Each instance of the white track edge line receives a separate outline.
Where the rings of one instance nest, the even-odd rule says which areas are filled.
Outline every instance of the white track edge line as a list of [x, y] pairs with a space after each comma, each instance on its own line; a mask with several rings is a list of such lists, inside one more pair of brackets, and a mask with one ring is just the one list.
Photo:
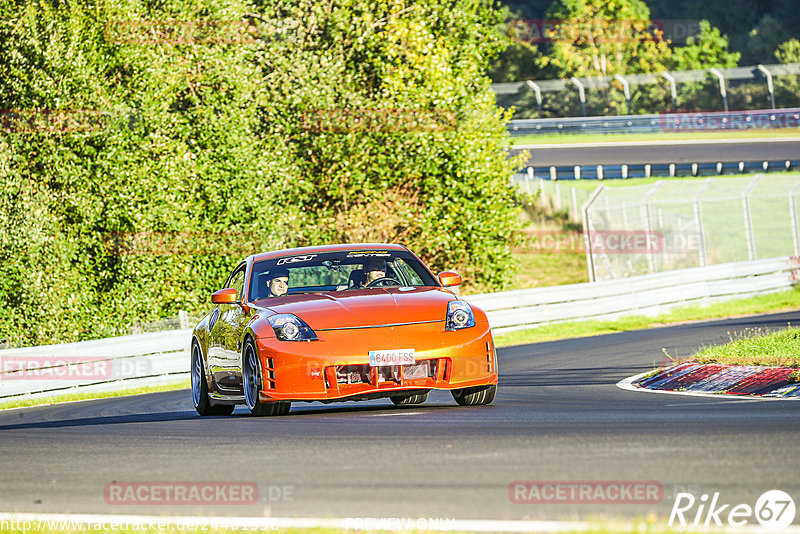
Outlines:
[[163, 527], [169, 525], [188, 527], [276, 530], [290, 528], [318, 528], [341, 529], [348, 531], [407, 531], [411, 530], [493, 532], [546, 532], [585, 531], [589, 529], [589, 523], [581, 521], [482, 520], [464, 520], [445, 518], [407, 518], [403, 517], [337, 518], [256, 517], [219, 517], [126, 515], [25, 513], [12, 513], [0, 512], [0, 522], [34, 522], [67, 525], [71, 524], [92, 525], [143, 525]]
[[[348, 531], [392, 531], [407, 532], [411, 530], [479, 532], [544, 532], [587, 531], [594, 527], [588, 521], [524, 520], [463, 520], [444, 518], [306, 518], [284, 517], [219, 517], [131, 515], [20, 513], [0, 512], [0, 522], [31, 522], [48, 523], [58, 531], [59, 526], [53, 523], [89, 525], [97, 527], [109, 525], [163, 527], [169, 526], [203, 528], [266, 530], [275, 531], [282, 528], [297, 528], [301, 529], [316, 528], [341, 529]], [[694, 532], [733, 533], [740, 534], [765, 532], [763, 527], [756, 525], [747, 525], [740, 527], [694, 527]], [[800, 526], [791, 525], [780, 531], [786, 534], [800, 534]], [[622, 526], [624, 531], [635, 530], [634, 520], [620, 521], [634, 526], [626, 528]], [[655, 528], [654, 533], [671, 528], [664, 524], [663, 528]], [[422, 520], [426, 521], [424, 528], [414, 528]], [[671, 527], [680, 530], [688, 527]]]

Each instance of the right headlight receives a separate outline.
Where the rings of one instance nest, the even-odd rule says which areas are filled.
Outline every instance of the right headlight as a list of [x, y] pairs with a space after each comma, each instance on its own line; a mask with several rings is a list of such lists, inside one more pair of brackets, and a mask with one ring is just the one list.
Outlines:
[[453, 331], [476, 326], [473, 312], [469, 304], [463, 301], [452, 301], [448, 303], [448, 308], [446, 320], [446, 330]]
[[315, 333], [306, 323], [296, 316], [292, 314], [279, 314], [268, 317], [268, 320], [273, 328], [276, 336], [279, 340], [290, 341], [313, 341], [318, 339]]

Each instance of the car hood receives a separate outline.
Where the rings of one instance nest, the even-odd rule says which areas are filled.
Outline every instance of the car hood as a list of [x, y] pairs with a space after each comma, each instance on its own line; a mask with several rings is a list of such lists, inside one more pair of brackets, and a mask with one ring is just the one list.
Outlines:
[[378, 288], [350, 291], [294, 295], [262, 300], [256, 303], [275, 313], [290, 313], [299, 317], [314, 330], [353, 328], [387, 325], [392, 325], [445, 320], [448, 302], [458, 299], [446, 289], [429, 287], [415, 288]]

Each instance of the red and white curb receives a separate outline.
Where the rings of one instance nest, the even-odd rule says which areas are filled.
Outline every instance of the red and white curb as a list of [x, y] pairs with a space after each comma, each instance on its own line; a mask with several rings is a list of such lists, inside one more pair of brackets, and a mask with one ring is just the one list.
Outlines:
[[800, 400], [800, 383], [792, 382], [792, 376], [798, 369], [779, 367], [743, 366], [714, 364], [699, 364], [691, 362], [684, 362], [653, 373], [652, 371], [629, 377], [616, 384], [622, 389], [631, 391], [735, 399]]

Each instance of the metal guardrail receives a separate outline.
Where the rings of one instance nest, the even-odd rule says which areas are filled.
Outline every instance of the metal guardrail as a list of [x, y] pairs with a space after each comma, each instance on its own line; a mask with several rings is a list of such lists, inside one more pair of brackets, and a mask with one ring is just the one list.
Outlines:
[[[795, 282], [799, 266], [788, 257], [680, 270], [617, 280], [465, 296], [466, 300], [487, 311], [491, 327], [498, 333], [556, 322], [590, 319], [612, 319], [626, 315], [660, 313], [675, 306], [757, 295], [790, 288]], [[184, 329], [67, 344], [0, 350], [0, 398], [11, 399], [100, 390], [119, 390], [188, 378], [189, 374], [189, 348], [191, 329]], [[29, 374], [42, 373], [41, 378], [15, 378], [19, 362], [26, 362]]]
[[613, 319], [627, 315], [639, 315], [658, 314], [676, 306], [691, 304], [702, 304], [725, 299], [746, 297], [788, 289], [796, 283], [796, 271], [799, 267], [789, 256], [774, 259], [716, 265], [707, 267], [685, 269], [615, 280], [511, 291], [491, 294], [464, 296], [465, 299], [487, 311], [492, 328], [497, 333], [557, 322], [592, 319]]
[[772, 109], [776, 109], [773, 76], [795, 76], [800, 73], [800, 62], [786, 64], [754, 65], [730, 68], [711, 68], [694, 70], [620, 75], [589, 77], [574, 77], [567, 79], [535, 80], [491, 84], [499, 101], [504, 101], [503, 107], [507, 107], [524, 94], [532, 92], [535, 97], [540, 118], [543, 110], [543, 93], [568, 91], [577, 89], [581, 105], [582, 115], [586, 117], [586, 90], [607, 90], [614, 86], [623, 91], [629, 114], [631, 107], [631, 86], [663, 84], [668, 82], [674, 111], [678, 111], [677, 83], [702, 82], [713, 79], [718, 83], [724, 111], [728, 113], [727, 86], [728, 80], [766, 82]]
[[188, 378], [190, 366], [189, 347], [192, 329], [181, 329], [72, 343], [0, 350], [0, 398], [49, 396], [81, 392], [120, 390], [177, 381]]
[[519, 119], [509, 121], [508, 130], [511, 136], [567, 134], [659, 133], [670, 132], [722, 131], [758, 129], [793, 128], [800, 127], [800, 108], [784, 108], [775, 110], [765, 110], [722, 112], [706, 112], [611, 116], [571, 117], [539, 119]]
[[512, 175], [512, 181], [526, 191], [531, 188], [534, 181], [623, 179], [634, 178], [707, 177], [713, 176], [800, 171], [800, 158], [793, 160], [720, 162], [685, 162], [650, 164], [619, 164], [536, 166], [527, 167], [524, 172], [518, 172]]
[[[522, 91], [529, 91], [552, 92], [562, 91], [571, 86], [577, 87], [576, 81], [587, 89], [608, 89], [613, 82], [622, 79], [631, 86], [659, 84], [668, 84], [670, 76], [676, 83], [695, 82], [701, 82], [716, 76], [711, 69], [696, 69], [694, 70], [619, 75], [615, 76], [579, 77], [567, 79], [532, 80], [513, 82], [493, 83], [491, 87], [498, 94], [516, 94]], [[800, 74], [800, 62], [795, 63], [758, 65], [715, 69], [725, 80], [759, 80], [768, 81], [771, 76], [788, 76]]]

